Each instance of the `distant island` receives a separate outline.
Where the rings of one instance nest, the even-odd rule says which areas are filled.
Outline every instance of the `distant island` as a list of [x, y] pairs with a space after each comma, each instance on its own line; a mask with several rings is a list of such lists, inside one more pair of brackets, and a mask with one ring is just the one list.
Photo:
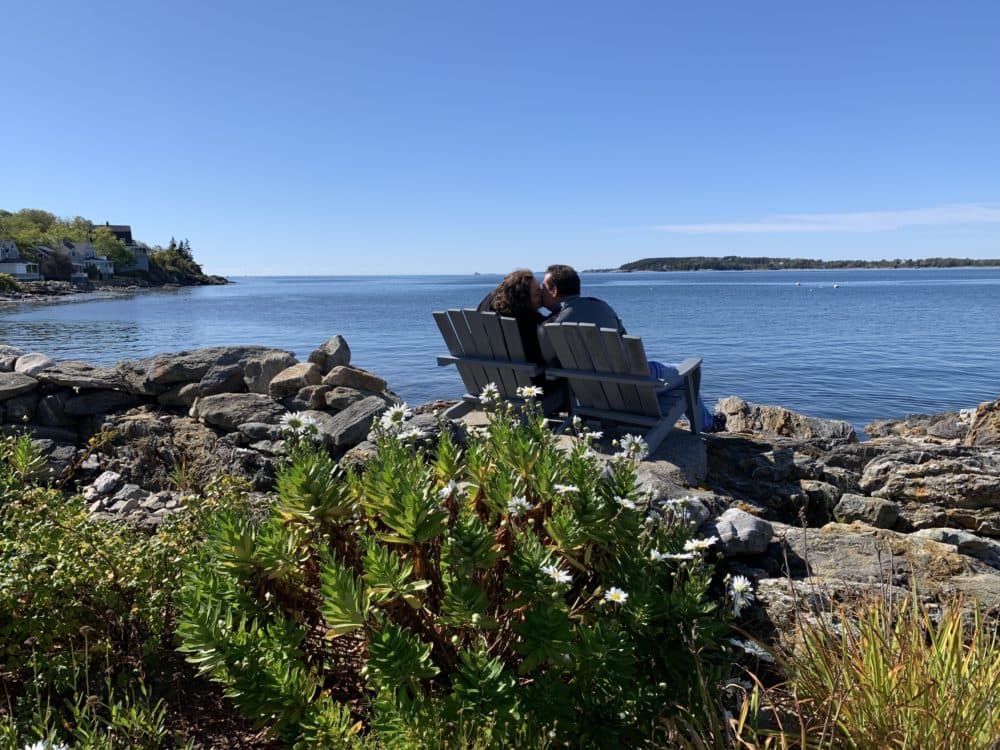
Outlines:
[[751, 257], [731, 256], [715, 257], [699, 256], [683, 257], [666, 257], [642, 259], [624, 264], [617, 268], [588, 269], [595, 272], [689, 271], [705, 270], [726, 271], [759, 270], [850, 269], [870, 269], [981, 267], [1000, 267], [1000, 259], [943, 258], [863, 260], [832, 260], [828, 261], [802, 258]]

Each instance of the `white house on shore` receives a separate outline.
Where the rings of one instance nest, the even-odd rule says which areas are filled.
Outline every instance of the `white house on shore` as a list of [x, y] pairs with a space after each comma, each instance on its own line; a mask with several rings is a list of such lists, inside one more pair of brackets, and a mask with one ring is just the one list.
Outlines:
[[9, 275], [19, 281], [32, 281], [41, 279], [38, 263], [30, 262], [21, 259], [19, 251], [13, 240], [0, 240], [0, 273]]
[[77, 271], [85, 272], [89, 268], [94, 268], [101, 277], [111, 277], [114, 273], [114, 264], [104, 256], [98, 256], [89, 240], [78, 242], [63, 240], [61, 249], [66, 253]]

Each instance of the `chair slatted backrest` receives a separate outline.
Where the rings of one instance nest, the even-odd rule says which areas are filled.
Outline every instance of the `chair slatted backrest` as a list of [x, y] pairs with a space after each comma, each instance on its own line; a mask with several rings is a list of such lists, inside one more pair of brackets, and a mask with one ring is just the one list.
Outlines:
[[473, 309], [451, 309], [446, 312], [436, 311], [433, 315], [451, 356], [446, 362], [439, 358], [439, 364], [456, 364], [469, 396], [477, 396], [488, 383], [495, 383], [502, 398], [515, 398], [517, 387], [531, 384], [530, 373], [538, 366], [524, 361], [524, 349], [516, 319], [501, 316], [493, 312], [483, 312]]
[[577, 372], [578, 378], [571, 372], [566, 376], [579, 406], [585, 409], [616, 412], [655, 418], [661, 417], [656, 391], [657, 383], [649, 375], [648, 364], [641, 339], [634, 336], [621, 336], [617, 330], [597, 327], [588, 323], [560, 323], [545, 325], [546, 336], [559, 360], [562, 370]]

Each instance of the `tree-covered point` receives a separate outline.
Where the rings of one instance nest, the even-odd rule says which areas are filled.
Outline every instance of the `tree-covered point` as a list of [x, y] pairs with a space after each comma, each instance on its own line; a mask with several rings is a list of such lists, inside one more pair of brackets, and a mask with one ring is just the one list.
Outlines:
[[798, 258], [724, 256], [720, 257], [688, 256], [675, 257], [647, 258], [623, 264], [617, 269], [601, 269], [628, 272], [649, 271], [742, 270], [779, 270], [877, 268], [936, 268], [959, 267], [1000, 267], [1000, 259], [941, 258], [937, 257], [920, 259], [844, 260], [823, 260]]
[[[15, 212], [0, 209], [0, 240], [9, 239], [15, 242], [22, 258], [29, 261], [42, 262], [36, 249], [40, 247], [59, 248], [64, 240], [75, 242], [90, 241], [96, 253], [109, 259], [118, 268], [129, 267], [136, 261], [133, 251], [120, 240], [109, 226], [95, 223], [84, 217], [61, 218], [50, 212], [39, 209], [25, 209]], [[194, 259], [189, 241], [185, 239], [179, 242], [172, 236], [167, 246], [138, 244], [149, 251], [149, 272], [131, 271], [130, 275], [143, 276], [153, 283], [201, 284], [208, 283], [226, 283], [222, 278], [205, 276], [201, 266]], [[68, 279], [73, 269], [68, 257], [57, 250], [44, 260], [42, 271], [47, 278]]]

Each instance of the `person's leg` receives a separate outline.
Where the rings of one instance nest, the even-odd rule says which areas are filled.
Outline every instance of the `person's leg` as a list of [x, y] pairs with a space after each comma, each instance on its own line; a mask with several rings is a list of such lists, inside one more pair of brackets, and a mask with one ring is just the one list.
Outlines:
[[[658, 361], [650, 360], [648, 363], [651, 376], [664, 381], [668, 384], [660, 393], [663, 393], [680, 383], [680, 376], [676, 365], [663, 363]], [[714, 414], [708, 410], [703, 400], [699, 394], [697, 401], [696, 408], [700, 411], [703, 431], [711, 431], [713, 427]]]

